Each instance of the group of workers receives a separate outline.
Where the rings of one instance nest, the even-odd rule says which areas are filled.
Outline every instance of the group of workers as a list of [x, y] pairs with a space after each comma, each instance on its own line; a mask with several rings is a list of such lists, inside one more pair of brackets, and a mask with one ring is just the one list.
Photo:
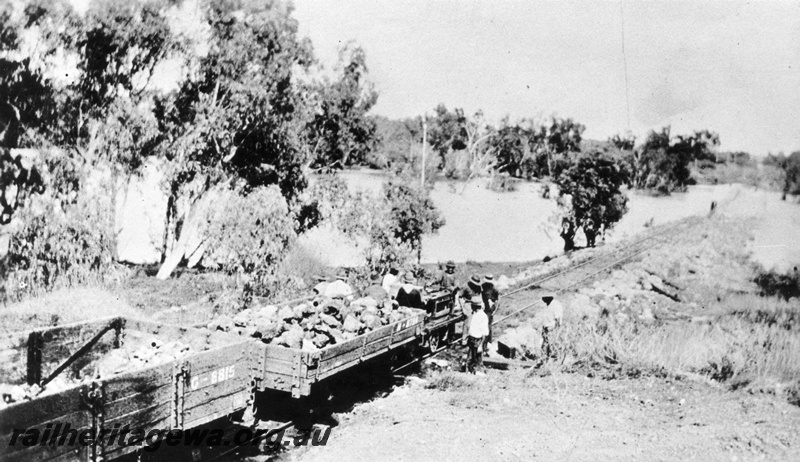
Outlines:
[[[363, 294], [380, 302], [391, 299], [396, 305], [417, 308], [425, 308], [422, 294], [426, 287], [435, 287], [439, 290], [452, 291], [456, 294], [455, 303], [465, 316], [462, 332], [461, 344], [467, 347], [464, 369], [472, 374], [483, 367], [483, 356], [488, 356], [488, 347], [492, 339], [492, 324], [494, 315], [498, 310], [500, 295], [495, 286], [494, 276], [488, 273], [482, 277], [473, 274], [467, 281], [465, 287], [461, 288], [456, 279], [454, 261], [448, 261], [440, 278], [432, 284], [419, 285], [418, 280], [410, 269], [401, 276], [399, 270], [395, 267], [390, 268], [384, 276], [374, 272], [370, 277], [370, 283]], [[347, 275], [339, 272], [333, 282], [323, 276], [318, 277], [318, 283], [314, 288], [315, 294], [332, 297], [352, 297], [354, 293], [347, 281]], [[549, 350], [547, 334], [554, 326], [543, 326], [543, 336]], [[542, 298], [549, 308], [553, 299], [551, 295]], [[560, 322], [561, 314], [554, 316]], [[558, 311], [562, 311], [559, 304]]]

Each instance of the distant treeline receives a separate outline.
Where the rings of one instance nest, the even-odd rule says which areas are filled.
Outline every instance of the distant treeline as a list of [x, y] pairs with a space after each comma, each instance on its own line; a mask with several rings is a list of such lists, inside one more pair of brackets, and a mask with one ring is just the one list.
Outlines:
[[[524, 119], [512, 123], [508, 117], [495, 126], [486, 122], [481, 111], [469, 117], [461, 108], [449, 109], [440, 103], [426, 119], [428, 147], [435, 169], [447, 178], [462, 179], [477, 175], [505, 174], [524, 179], [555, 177], [583, 154], [603, 153], [619, 160], [627, 175], [627, 183], [632, 187], [666, 193], [682, 189], [698, 180], [714, 182], [719, 176], [709, 175], [708, 170], [720, 165], [732, 165], [757, 171], [759, 162], [747, 152], [723, 152], [719, 150], [719, 135], [708, 130], [698, 130], [689, 134], [673, 135], [669, 127], [651, 131], [640, 143], [629, 133], [616, 135], [604, 141], [588, 140], [582, 137], [585, 126], [569, 118], [552, 117], [544, 120]], [[418, 162], [423, 141], [423, 117], [396, 120], [375, 116], [377, 147], [365, 157], [363, 164], [373, 168], [385, 169]], [[790, 194], [800, 194], [800, 184], [796, 165], [800, 163], [799, 152], [789, 156], [769, 154], [760, 164], [775, 169], [773, 182]]]

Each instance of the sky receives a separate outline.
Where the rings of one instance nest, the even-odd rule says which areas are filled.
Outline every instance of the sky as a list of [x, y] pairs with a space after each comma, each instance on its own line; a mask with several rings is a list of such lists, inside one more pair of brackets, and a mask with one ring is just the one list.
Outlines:
[[[705, 129], [719, 132], [722, 150], [743, 150], [755, 155], [800, 150], [800, 0], [777, 2], [755, 1], [597, 1], [563, 2], [526, 0], [293, 0], [301, 35], [310, 38], [321, 64], [331, 70], [337, 59], [339, 46], [353, 40], [366, 50], [370, 78], [380, 95], [372, 112], [397, 119], [431, 113], [436, 104], [464, 108], [470, 114], [480, 109], [493, 124], [506, 115], [513, 121], [523, 118], [570, 117], [586, 126], [585, 138], [601, 140], [630, 130], [641, 141], [648, 130], [670, 125], [674, 135]], [[185, 4], [176, 16], [189, 27], [199, 22], [198, 13]], [[82, 11], [91, 0], [71, 0]]]
[[800, 150], [800, 2], [701, 2], [647, 1], [559, 2], [492, 0], [428, 1], [295, 0], [295, 16], [299, 21], [301, 34], [310, 38], [322, 63], [332, 68], [340, 45], [353, 39], [365, 49], [372, 82], [380, 93], [373, 112], [395, 118], [417, 116], [443, 102], [449, 107], [463, 107], [469, 114], [481, 108], [489, 119], [557, 116], [573, 118], [587, 126], [584, 138], [603, 139], [629, 129], [641, 139], [649, 129], [670, 125], [676, 135], [706, 128], [720, 133], [722, 150], [743, 150], [756, 154]]

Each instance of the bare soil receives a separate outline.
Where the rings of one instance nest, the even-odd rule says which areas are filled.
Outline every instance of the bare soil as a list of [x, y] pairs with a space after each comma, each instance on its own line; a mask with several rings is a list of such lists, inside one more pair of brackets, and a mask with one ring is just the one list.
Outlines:
[[[800, 408], [770, 396], [733, 393], [708, 384], [659, 378], [607, 380], [574, 374], [527, 377], [524, 371], [489, 371], [485, 377], [459, 375], [452, 389], [428, 389], [423, 383], [398, 387], [387, 397], [357, 406], [352, 412], [341, 417], [341, 425], [334, 427], [327, 445], [296, 450], [285, 455], [283, 460], [323, 461], [358, 460], [771, 460], [798, 460], [800, 456]], [[443, 381], [434, 375], [430, 378], [438, 384]]]

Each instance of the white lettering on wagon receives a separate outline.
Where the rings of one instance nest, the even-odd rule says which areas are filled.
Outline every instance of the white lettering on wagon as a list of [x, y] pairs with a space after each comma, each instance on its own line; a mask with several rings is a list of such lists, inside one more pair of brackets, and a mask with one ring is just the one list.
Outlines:
[[227, 380], [232, 379], [235, 375], [235, 365], [232, 365], [217, 369], [205, 374], [191, 378], [190, 387], [193, 390]]

